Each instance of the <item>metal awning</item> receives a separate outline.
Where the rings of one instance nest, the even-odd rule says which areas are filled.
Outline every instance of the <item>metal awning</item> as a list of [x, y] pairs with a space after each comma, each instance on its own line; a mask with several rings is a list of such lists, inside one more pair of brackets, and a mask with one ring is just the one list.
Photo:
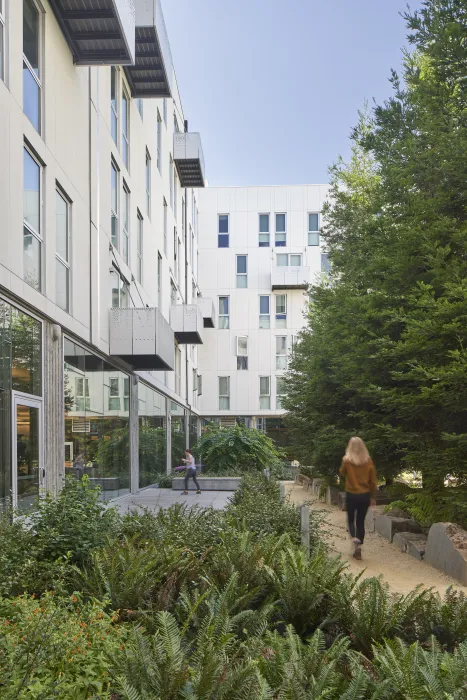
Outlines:
[[187, 305], [181, 304], [171, 306], [170, 315], [171, 326], [177, 341], [181, 344], [202, 344], [203, 342], [201, 335], [202, 328], [204, 327], [201, 308], [196, 304]]
[[124, 361], [137, 371], [170, 370], [174, 370], [175, 347], [174, 334], [172, 329], [160, 312], [158, 308], [111, 308], [110, 313], [109, 354]]
[[136, 49], [135, 61], [134, 65], [125, 67], [125, 71], [133, 97], [140, 98], [171, 98], [172, 91], [173, 62], [160, 0], [135, 0], [136, 12], [136, 29], [135, 33]]
[[179, 176], [181, 187], [186, 188], [198, 188], [205, 187], [205, 176], [204, 157], [202, 147], [200, 134], [194, 132], [174, 133], [174, 147], [173, 154], [174, 160]]
[[73, 55], [74, 63], [78, 65], [126, 65], [134, 63], [135, 57], [135, 9], [134, 0], [48, 0], [51, 6]]

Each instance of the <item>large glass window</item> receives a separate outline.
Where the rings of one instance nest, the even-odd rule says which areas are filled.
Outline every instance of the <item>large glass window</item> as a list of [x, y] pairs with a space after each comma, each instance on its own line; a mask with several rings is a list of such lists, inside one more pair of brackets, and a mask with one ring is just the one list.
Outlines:
[[56, 193], [56, 304], [68, 313], [70, 309], [70, 203], [61, 191], [57, 188]]
[[123, 239], [122, 244], [123, 248], [122, 252], [125, 263], [129, 266], [130, 242], [130, 192], [125, 182], [123, 184], [122, 220], [122, 225]]
[[139, 448], [139, 487], [143, 488], [158, 482], [159, 477], [167, 473], [167, 435], [166, 398], [152, 388], [140, 381], [138, 387]]
[[122, 155], [123, 163], [129, 172], [130, 148], [129, 106], [130, 102], [125, 86], [122, 90], [122, 145], [121, 143], [122, 151]]
[[42, 262], [41, 189], [42, 170], [40, 164], [25, 147], [23, 161], [24, 167], [23, 212], [23, 273], [25, 281], [36, 290], [41, 291], [42, 285], [42, 276], [41, 272]]
[[262, 410], [270, 410], [270, 376], [260, 376], [259, 380], [260, 384], [259, 399], [259, 408]]
[[283, 370], [287, 368], [287, 336], [276, 336], [276, 370]]
[[259, 329], [266, 329], [270, 328], [270, 295], [260, 295], [259, 300], [260, 304], [259, 321]]
[[229, 296], [220, 296], [219, 299], [218, 315], [219, 319], [219, 329], [227, 329], [230, 327], [229, 318]]
[[237, 370], [248, 370], [248, 336], [237, 336]]
[[219, 410], [230, 410], [230, 379], [229, 375], [224, 377], [219, 377]]
[[38, 8], [33, 0], [23, 0], [23, 108], [24, 112], [37, 131], [41, 132], [41, 93], [40, 48], [40, 22], [41, 16]]
[[276, 310], [276, 328], [287, 328], [287, 294], [281, 294], [275, 296]]
[[[12, 415], [13, 411], [11, 390], [14, 390], [37, 397], [42, 396], [42, 353], [41, 322], [20, 311], [0, 298], [0, 512], [8, 506], [13, 486], [11, 456]], [[17, 466], [20, 473], [27, 465], [26, 455], [21, 455], [17, 448]], [[18, 433], [18, 439], [23, 441], [25, 450], [27, 446], [26, 434], [23, 430], [24, 439]], [[31, 475], [34, 466], [30, 458], [27, 473]], [[37, 482], [37, 468], [35, 474]], [[22, 426], [26, 429], [26, 423]]]
[[0, 0], [0, 80], [5, 80], [5, 71], [4, 67], [5, 63], [5, 15], [4, 0]]
[[276, 257], [277, 262], [277, 266], [293, 266], [298, 267], [302, 265], [302, 254], [277, 254]]
[[259, 247], [269, 247], [270, 243], [270, 214], [259, 214]]
[[123, 280], [118, 272], [115, 270], [111, 272], [111, 300], [113, 308], [127, 308], [129, 305], [129, 298], [128, 287], [125, 281]]
[[286, 213], [275, 213], [275, 243], [276, 247], [282, 247], [286, 246]]
[[108, 500], [128, 493], [130, 488], [129, 429], [129, 407], [130, 377], [92, 353], [66, 338], [64, 344], [65, 435], [65, 473], [80, 478], [86, 473], [92, 485], [100, 486], [103, 499]]
[[236, 284], [237, 288], [245, 288], [248, 286], [247, 265], [247, 255], [236, 255]]
[[119, 173], [116, 165], [112, 160], [111, 167], [111, 240], [112, 244], [118, 251], [119, 245], [119, 223], [118, 219], [119, 197]]
[[118, 92], [118, 72], [117, 67], [111, 65], [111, 134], [114, 141], [118, 146], [118, 104], [117, 100]]
[[174, 402], [171, 402], [171, 458], [172, 468], [179, 466], [183, 463], [181, 461], [184, 456], [184, 452], [186, 447], [187, 419], [186, 412], [181, 406]]
[[229, 248], [229, 214], [219, 214], [218, 217], [218, 248]]
[[320, 242], [319, 229], [319, 213], [308, 213], [308, 246], [319, 246]]
[[331, 270], [331, 262], [330, 262], [328, 254], [322, 252], [321, 257], [321, 271], [325, 273], [329, 273]]
[[276, 379], [276, 410], [280, 410], [283, 409], [282, 400], [283, 402], [283, 397], [286, 393], [286, 381], [285, 377], [279, 376]]
[[137, 240], [137, 281], [142, 285], [143, 275], [143, 258], [144, 236], [144, 225], [143, 218], [140, 212], [137, 210], [137, 221], [138, 225]]

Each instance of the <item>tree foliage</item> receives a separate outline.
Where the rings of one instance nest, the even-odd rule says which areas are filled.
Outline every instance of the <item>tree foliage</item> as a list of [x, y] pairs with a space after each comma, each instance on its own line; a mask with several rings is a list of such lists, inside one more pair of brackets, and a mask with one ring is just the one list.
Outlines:
[[308, 319], [292, 363], [285, 403], [297, 456], [306, 463], [312, 462], [329, 475], [335, 475], [345, 444], [351, 434], [359, 434], [367, 441], [382, 474], [390, 476], [405, 468], [422, 470], [426, 486], [437, 490], [447, 474], [467, 478], [467, 276], [467, 157], [466, 89], [467, 59], [467, 4], [460, 0], [424, 0], [420, 11], [405, 14], [413, 51], [406, 53], [402, 79], [392, 73], [393, 97], [369, 113], [363, 113], [352, 135], [353, 154], [349, 164], [339, 161], [331, 170], [332, 179], [323, 237], [333, 267], [329, 277], [313, 287]]

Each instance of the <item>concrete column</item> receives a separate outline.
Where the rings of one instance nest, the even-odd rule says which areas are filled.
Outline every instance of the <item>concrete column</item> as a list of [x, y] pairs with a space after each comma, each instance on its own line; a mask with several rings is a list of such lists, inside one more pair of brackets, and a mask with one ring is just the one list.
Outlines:
[[139, 492], [139, 428], [138, 405], [138, 383], [139, 379], [137, 375], [130, 375], [130, 406], [129, 429], [129, 447], [130, 469], [130, 489], [132, 494]]
[[65, 453], [64, 416], [65, 412], [64, 401], [64, 376], [63, 339], [61, 326], [45, 321], [43, 325], [44, 333], [44, 359], [43, 363], [44, 373], [44, 451], [45, 485], [46, 491], [54, 495], [62, 488], [65, 472]]

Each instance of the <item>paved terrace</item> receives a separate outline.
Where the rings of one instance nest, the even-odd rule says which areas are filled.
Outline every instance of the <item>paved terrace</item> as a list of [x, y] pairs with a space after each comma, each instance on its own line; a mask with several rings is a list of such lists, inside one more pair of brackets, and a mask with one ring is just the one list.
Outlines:
[[222, 491], [206, 491], [199, 495], [192, 491], [186, 496], [177, 490], [165, 489], [161, 489], [154, 487], [142, 490], [137, 494], [124, 496], [111, 504], [122, 514], [134, 510], [147, 508], [152, 510], [157, 511], [161, 508], [167, 509], [174, 504], [179, 503], [185, 504], [189, 506], [198, 505], [204, 508], [212, 507], [221, 510], [225, 508], [234, 492]]

